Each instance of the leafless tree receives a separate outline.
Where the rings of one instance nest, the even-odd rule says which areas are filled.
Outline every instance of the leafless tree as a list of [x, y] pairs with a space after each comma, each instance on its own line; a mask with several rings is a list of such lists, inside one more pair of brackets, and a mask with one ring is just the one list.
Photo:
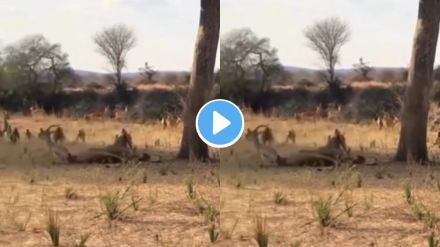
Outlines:
[[105, 57], [111, 65], [116, 77], [116, 86], [120, 86], [124, 83], [122, 79], [122, 70], [127, 64], [126, 57], [128, 52], [135, 47], [136, 43], [136, 36], [133, 30], [123, 24], [119, 24], [111, 27], [106, 28], [97, 34], [92, 38], [97, 46], [97, 52]]
[[196, 131], [195, 120], [199, 110], [207, 100], [211, 91], [214, 79], [214, 70], [219, 39], [220, 23], [220, 0], [201, 0], [201, 5], [199, 27], [196, 42], [189, 89], [187, 99], [184, 120], [184, 126], [182, 139], [178, 157], [183, 158], [187, 158], [201, 160], [205, 160], [209, 158], [208, 147], [199, 137]]
[[57, 93], [60, 89], [61, 80], [65, 78], [69, 77], [73, 78], [74, 73], [70, 66], [68, 59], [68, 55], [62, 52], [60, 44], [55, 44], [50, 46], [46, 53], [45, 58], [47, 61], [47, 66], [46, 70], [49, 80], [52, 81], [52, 93]]
[[336, 94], [339, 87], [339, 81], [336, 77], [335, 72], [335, 65], [340, 61], [340, 51], [343, 45], [345, 45], [350, 40], [351, 32], [347, 23], [335, 17], [331, 17], [317, 22], [306, 28], [304, 32], [305, 36], [308, 41], [308, 46], [314, 51], [318, 53], [326, 68], [327, 72], [327, 77], [326, 79], [329, 85], [331, 93]]
[[413, 161], [422, 163], [428, 161], [427, 138], [427, 124], [429, 108], [429, 96], [433, 81], [433, 70], [439, 31], [440, 19], [440, 0], [420, 0], [412, 54], [402, 113], [401, 118], [401, 126], [399, 142], [397, 152], [395, 158], [398, 161]]

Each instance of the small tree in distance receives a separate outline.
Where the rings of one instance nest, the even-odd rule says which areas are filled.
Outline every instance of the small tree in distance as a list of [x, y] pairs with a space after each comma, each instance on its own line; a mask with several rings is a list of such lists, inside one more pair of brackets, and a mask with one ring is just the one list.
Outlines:
[[156, 82], [154, 78], [154, 77], [157, 73], [157, 71], [147, 62], [145, 62], [144, 67], [139, 69], [146, 83], [154, 83]]
[[369, 63], [364, 61], [362, 57], [360, 59], [359, 57], [359, 62], [358, 64], [354, 64], [353, 66], [358, 74], [360, 74], [362, 82], [363, 81], [369, 81], [370, 79], [368, 75], [371, 70], [372, 70], [372, 67], [369, 66]]
[[127, 62], [126, 57], [128, 52], [135, 47], [136, 43], [136, 37], [134, 31], [125, 25], [119, 24], [108, 28], [106, 28], [94, 36], [93, 39], [97, 47], [97, 52], [102, 55], [107, 59], [113, 70], [115, 74], [116, 80], [116, 88], [125, 88], [124, 82], [122, 78], [122, 69], [126, 66]]
[[341, 100], [340, 85], [340, 83], [335, 74], [335, 65], [339, 62], [340, 58], [339, 54], [342, 47], [344, 45], [350, 40], [351, 33], [348, 25], [343, 21], [336, 17], [332, 17], [317, 22], [306, 28], [304, 32], [305, 36], [308, 41], [308, 45], [314, 52], [318, 53], [326, 68], [326, 80], [329, 85], [330, 92], [337, 100]]

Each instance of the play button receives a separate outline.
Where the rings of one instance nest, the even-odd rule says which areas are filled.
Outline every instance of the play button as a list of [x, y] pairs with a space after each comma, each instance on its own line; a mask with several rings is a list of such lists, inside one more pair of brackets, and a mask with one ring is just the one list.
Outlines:
[[224, 148], [233, 145], [240, 137], [243, 132], [244, 126], [244, 119], [240, 110], [236, 105], [229, 101], [220, 99], [216, 99], [205, 104], [199, 111], [196, 118], [196, 129], [199, 136], [206, 144], [216, 148]]
[[231, 124], [231, 122], [216, 111], [214, 111], [213, 114], [213, 135], [215, 135], [220, 132]]

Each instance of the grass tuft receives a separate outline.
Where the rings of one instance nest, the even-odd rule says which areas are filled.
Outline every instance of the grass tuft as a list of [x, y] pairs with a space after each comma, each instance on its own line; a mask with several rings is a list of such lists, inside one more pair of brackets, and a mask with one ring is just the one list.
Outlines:
[[190, 200], [194, 200], [196, 196], [196, 193], [194, 188], [194, 184], [192, 179], [188, 179], [186, 182], [186, 191], [187, 195]]
[[407, 204], [410, 205], [414, 204], [415, 198], [414, 200], [414, 196], [412, 192], [412, 187], [410, 183], [408, 182], [406, 182], [403, 186], [404, 193], [404, 197]]
[[358, 173], [356, 177], [356, 186], [357, 188], [361, 188], [363, 184], [363, 182], [361, 174]]
[[312, 202], [312, 206], [315, 217], [315, 220], [318, 222], [320, 226], [325, 227], [329, 226], [331, 224], [333, 207], [332, 206], [332, 197], [325, 199], [321, 197], [316, 200]]
[[78, 199], [78, 195], [76, 191], [72, 187], [68, 187], [66, 188], [65, 189], [65, 198], [70, 200], [74, 200]]
[[314, 215], [314, 220], [307, 224], [313, 223], [311, 222], [316, 221], [322, 227], [327, 227], [333, 224], [339, 217], [345, 213], [348, 215], [352, 214], [352, 209], [358, 204], [351, 202], [351, 200], [346, 200], [346, 204], [344, 210], [335, 215], [334, 212], [346, 190], [342, 190], [336, 197], [330, 196], [327, 198], [319, 197], [318, 199], [311, 202], [313, 217]]
[[131, 187], [127, 187], [121, 194], [121, 191], [117, 191], [113, 193], [108, 192], [108, 193], [101, 197], [101, 207], [103, 212], [102, 215], [106, 215], [109, 221], [113, 221], [121, 217], [125, 212], [127, 210], [132, 207], [136, 207], [135, 204], [138, 206], [137, 204], [139, 203], [141, 199], [137, 199], [132, 201], [129, 205], [124, 208], [123, 207], [127, 197], [127, 195]]
[[60, 236], [61, 228], [58, 220], [58, 216], [56, 211], [52, 210], [48, 210], [48, 219], [46, 225], [46, 231], [52, 244], [52, 246], [55, 246], [56, 247], [60, 245]]
[[215, 224], [211, 224], [211, 225], [208, 229], [209, 238], [211, 243], [213, 243], [217, 241], [219, 236], [219, 232], [216, 230], [216, 226]]
[[79, 241], [76, 242], [74, 246], [77, 247], [87, 247], [87, 245], [86, 244], [89, 239], [91, 234], [90, 233], [86, 233], [88, 234], [81, 235]]
[[439, 247], [440, 245], [439, 241], [436, 237], [434, 233], [435, 232], [431, 232], [427, 237], [428, 247]]
[[221, 230], [221, 235], [222, 235], [224, 239], [231, 239], [236, 227], [238, 224], [238, 220], [239, 219], [235, 220], [233, 225], [231, 225], [233, 226], [227, 229], [223, 228]]
[[255, 223], [254, 234], [254, 239], [257, 243], [258, 247], [267, 247], [269, 243], [269, 235], [267, 231], [266, 220], [265, 218], [259, 215], [258, 214], [255, 218], [254, 225]]
[[274, 197], [274, 203], [277, 205], [287, 205], [288, 202], [285, 195], [281, 192], [275, 192]]

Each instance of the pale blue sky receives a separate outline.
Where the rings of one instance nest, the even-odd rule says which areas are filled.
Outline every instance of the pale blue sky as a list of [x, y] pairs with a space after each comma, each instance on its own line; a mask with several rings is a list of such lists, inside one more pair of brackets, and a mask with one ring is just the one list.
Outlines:
[[[320, 67], [319, 58], [307, 47], [303, 32], [304, 28], [318, 20], [331, 16], [338, 16], [350, 24], [352, 32], [352, 39], [342, 50], [342, 54], [340, 67], [351, 67], [361, 56], [376, 66], [405, 66], [409, 64], [412, 43], [417, 14], [418, 0], [221, 0], [222, 5], [221, 20], [221, 32], [225, 33], [231, 29], [241, 27], [249, 27], [260, 36], [269, 37], [273, 45], [278, 48], [281, 61], [285, 64], [306, 67]], [[438, 62], [440, 53], [437, 53]]]
[[92, 38], [95, 33], [105, 27], [113, 24], [122, 23], [126, 24], [134, 29], [138, 37], [138, 45], [128, 54], [128, 70], [137, 71], [147, 60], [158, 69], [169, 70], [188, 70], [191, 66], [200, 8], [200, 0], [61, 0], [0, 0], [0, 41], [3, 46], [15, 41], [28, 34], [40, 33], [47, 37], [51, 42], [61, 43], [64, 50], [69, 53], [71, 63], [74, 68], [101, 71], [105, 71], [109, 68], [103, 58], [96, 53]]

